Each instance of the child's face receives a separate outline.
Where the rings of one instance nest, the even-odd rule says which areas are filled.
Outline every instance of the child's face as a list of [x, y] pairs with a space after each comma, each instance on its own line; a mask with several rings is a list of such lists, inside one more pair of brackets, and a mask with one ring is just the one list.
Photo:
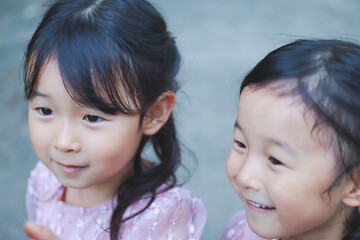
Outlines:
[[267, 87], [256, 90], [245, 88], [240, 97], [238, 109], [238, 115], [234, 131], [234, 142], [227, 161], [227, 173], [232, 185], [243, 201], [249, 225], [256, 233], [266, 238], [274, 238], [307, 235], [312, 237], [306, 239], [319, 239], [314, 234], [333, 233], [337, 227], [341, 234], [343, 221], [339, 213], [344, 206], [342, 200], [346, 192], [345, 180], [331, 190], [331, 200], [327, 192], [322, 194], [333, 182], [337, 170], [335, 159], [326, 134], [315, 135], [320, 132], [316, 129], [311, 133], [314, 120], [310, 113], [304, 114], [304, 105], [293, 97], [287, 96], [279, 96]]
[[29, 102], [29, 126], [31, 141], [39, 158], [56, 176], [65, 186], [70, 188], [95, 190], [100, 194], [112, 195], [125, 175], [132, 172], [132, 161], [142, 135], [139, 125], [139, 116], [117, 115], [108, 115], [96, 109], [81, 107], [72, 101], [63, 84], [56, 61], [51, 61], [45, 65], [36, 86], [35, 91]]

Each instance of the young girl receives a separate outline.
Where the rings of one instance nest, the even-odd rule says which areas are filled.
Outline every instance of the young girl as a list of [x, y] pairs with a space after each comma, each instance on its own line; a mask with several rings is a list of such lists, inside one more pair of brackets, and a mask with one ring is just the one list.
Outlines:
[[[180, 163], [180, 149], [171, 112], [175, 104], [177, 85], [174, 79], [178, 71], [180, 58], [174, 39], [167, 30], [164, 20], [154, 7], [144, 0], [60, 0], [51, 5], [28, 45], [25, 62], [25, 91], [29, 104], [29, 126], [31, 141], [40, 160], [31, 174], [26, 198], [29, 219], [33, 221], [24, 225], [29, 236], [36, 239], [96, 239], [199, 239], [206, 221], [206, 211], [203, 202], [176, 183], [175, 171]], [[159, 161], [149, 161], [142, 158], [142, 152], [148, 143], [152, 145]]]
[[359, 177], [360, 155], [360, 46], [353, 43], [334, 40], [300, 40], [273, 51], [257, 64], [245, 78], [241, 86], [237, 119], [235, 123], [234, 140], [227, 163], [227, 172], [229, 179], [245, 206], [245, 211], [235, 214], [229, 221], [222, 236], [223, 240], [231, 239], [236, 240], [281, 239], [312, 240], [316, 239], [349, 240], [360, 239], [360, 216], [358, 208], [360, 201]]

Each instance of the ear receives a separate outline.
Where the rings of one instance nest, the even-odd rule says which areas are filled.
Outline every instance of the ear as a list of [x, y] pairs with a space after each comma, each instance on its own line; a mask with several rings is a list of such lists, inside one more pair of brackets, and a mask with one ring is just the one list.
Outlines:
[[149, 108], [145, 116], [144, 115], [143, 126], [142, 131], [144, 135], [154, 135], [165, 123], [168, 119], [175, 105], [176, 101], [176, 96], [173, 92], [169, 91], [165, 92], [159, 96], [155, 103]]
[[352, 177], [354, 178], [347, 180], [349, 181], [349, 185], [347, 189], [347, 193], [343, 199], [343, 201], [347, 206], [352, 207], [356, 207], [360, 206], [360, 175], [358, 174], [354, 174], [356, 175]]

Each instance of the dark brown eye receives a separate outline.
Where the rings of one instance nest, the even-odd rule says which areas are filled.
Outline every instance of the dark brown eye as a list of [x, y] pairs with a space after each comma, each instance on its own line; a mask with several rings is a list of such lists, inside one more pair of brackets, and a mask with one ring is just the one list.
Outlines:
[[269, 161], [274, 165], [283, 165], [283, 163], [275, 158], [273, 157], [269, 157]]
[[244, 145], [242, 142], [235, 140], [234, 141], [234, 142], [236, 146], [236, 147], [244, 149], [246, 149], [245, 143]]
[[39, 107], [38, 109], [37, 107], [38, 112], [42, 115], [46, 116], [54, 114], [53, 113], [53, 111], [51, 109], [43, 107]]
[[98, 122], [104, 119], [100, 117], [95, 115], [86, 115], [83, 119], [92, 123]]

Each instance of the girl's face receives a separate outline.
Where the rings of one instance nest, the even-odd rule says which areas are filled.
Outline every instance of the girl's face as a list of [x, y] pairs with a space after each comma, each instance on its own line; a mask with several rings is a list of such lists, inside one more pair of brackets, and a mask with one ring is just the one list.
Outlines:
[[234, 131], [234, 141], [227, 162], [227, 173], [232, 185], [243, 201], [249, 226], [258, 234], [265, 238], [284, 238], [297, 236], [301, 239], [306, 236], [310, 239], [323, 239], [317, 236], [328, 236], [332, 239], [340, 239], [342, 234], [344, 219], [340, 212], [343, 208], [345, 215], [349, 210], [342, 201], [348, 189], [347, 181], [343, 181], [337, 186], [332, 189], [329, 196], [328, 192], [324, 193], [334, 180], [337, 169], [334, 155], [328, 140], [328, 135], [316, 129], [311, 132], [314, 123], [314, 119], [309, 112], [304, 115], [304, 104], [290, 96], [279, 96], [272, 90], [266, 87], [261, 89], [253, 90], [245, 88], [240, 97], [238, 109], [238, 115]]
[[108, 115], [98, 110], [91, 108], [81, 107], [72, 100], [64, 87], [56, 61], [52, 60], [44, 67], [32, 96], [29, 101], [29, 111], [28, 116], [31, 141], [39, 158], [56, 176], [64, 186], [74, 189], [90, 190], [100, 195], [105, 193], [106, 197], [111, 197], [123, 178], [131, 173], [133, 158], [139, 144], [142, 134], [139, 124], [139, 116], [117, 115]]

